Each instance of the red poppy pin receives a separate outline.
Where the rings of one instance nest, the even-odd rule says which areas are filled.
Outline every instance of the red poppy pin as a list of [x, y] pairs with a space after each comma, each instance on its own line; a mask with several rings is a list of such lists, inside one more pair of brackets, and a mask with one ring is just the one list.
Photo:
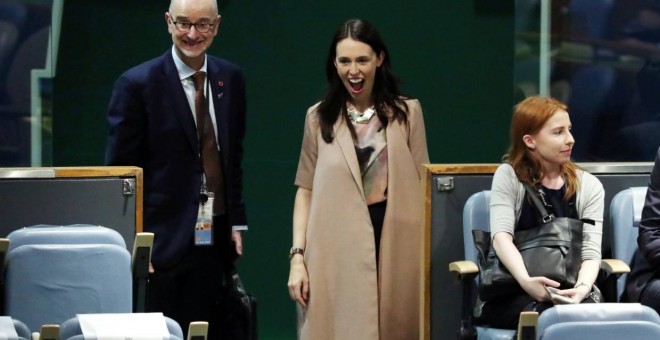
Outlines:
[[224, 85], [224, 82], [222, 81], [218, 81], [218, 85], [221, 87], [225, 86]]

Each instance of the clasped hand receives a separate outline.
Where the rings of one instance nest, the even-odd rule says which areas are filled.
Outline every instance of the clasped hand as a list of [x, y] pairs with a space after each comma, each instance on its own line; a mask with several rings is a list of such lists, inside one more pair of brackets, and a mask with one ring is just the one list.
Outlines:
[[[543, 277], [531, 277], [521, 283], [522, 288], [532, 297], [537, 301], [541, 302], [546, 301], [556, 303], [557, 305], [558, 301], [554, 301], [545, 287], [547, 286], [557, 288], [559, 288], [560, 284], [559, 282]], [[563, 290], [557, 290], [556, 294], [566, 297], [576, 302], [580, 302], [585, 299], [589, 292], [589, 287], [582, 285], [577, 287]]]

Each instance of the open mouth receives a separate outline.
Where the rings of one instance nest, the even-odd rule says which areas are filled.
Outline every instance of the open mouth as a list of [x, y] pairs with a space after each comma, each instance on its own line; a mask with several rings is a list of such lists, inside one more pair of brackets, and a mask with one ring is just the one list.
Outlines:
[[194, 49], [202, 45], [202, 41], [187, 41], [183, 42], [188, 46], [188, 48]]
[[364, 86], [364, 79], [348, 79], [351, 89], [353, 93], [359, 93], [363, 90]]

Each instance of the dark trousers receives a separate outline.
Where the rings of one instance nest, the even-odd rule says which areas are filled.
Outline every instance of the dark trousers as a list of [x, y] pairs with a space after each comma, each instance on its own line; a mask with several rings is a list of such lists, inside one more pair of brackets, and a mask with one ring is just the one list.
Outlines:
[[184, 332], [184, 340], [187, 336], [189, 322], [194, 321], [209, 321], [208, 339], [229, 339], [224, 335], [223, 323], [219, 305], [226, 295], [228, 288], [224, 278], [229, 269], [228, 260], [228, 236], [223, 235], [227, 227], [226, 219], [220, 218], [214, 220], [215, 246], [192, 246], [186, 255], [174, 266], [167, 268], [156, 268], [154, 273], [150, 274], [147, 288], [146, 305], [147, 312], [161, 312], [179, 323]]
[[647, 284], [642, 293], [640, 297], [640, 303], [647, 306], [653, 308], [656, 312], [660, 313], [660, 279], [656, 278], [652, 278]]
[[537, 302], [530, 296], [524, 292], [517, 294], [513, 294], [495, 298], [486, 302], [482, 309], [481, 316], [477, 319], [477, 324], [487, 326], [494, 328], [507, 329], [517, 329], [520, 313], [523, 311], [536, 311], [540, 313], [554, 305], [551, 303], [541, 303]]
[[380, 246], [380, 242], [382, 233], [382, 229], [384, 221], [385, 213], [387, 205], [387, 201], [383, 201], [369, 205], [368, 206], [370, 217], [374, 231], [375, 244], [376, 248], [376, 260], [378, 266], [379, 260]]
[[[481, 316], [477, 320], [477, 324], [495, 328], [508, 329], [517, 329], [519, 320], [520, 313], [524, 311], [534, 311], [540, 314], [544, 311], [554, 306], [552, 302], [538, 302], [524, 292], [502, 296], [487, 301], [482, 308]], [[588, 296], [580, 303], [594, 303], [592, 296]]]

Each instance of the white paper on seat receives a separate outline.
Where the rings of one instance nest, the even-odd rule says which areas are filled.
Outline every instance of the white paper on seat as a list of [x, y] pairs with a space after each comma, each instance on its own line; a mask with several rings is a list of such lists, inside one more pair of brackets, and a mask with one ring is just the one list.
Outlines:
[[18, 339], [18, 338], [12, 318], [8, 316], [0, 316], [0, 340]]
[[170, 335], [166, 325], [164, 317], [162, 313], [118, 313], [116, 314], [79, 314], [77, 315], [83, 335], [85, 339], [112, 340], [124, 340], [129, 338], [133, 340], [160, 340], [169, 339]]
[[646, 187], [640, 187], [638, 188], [632, 188], [633, 202], [633, 226], [638, 228], [641, 218], [642, 211], [644, 206], [647, 189]]

